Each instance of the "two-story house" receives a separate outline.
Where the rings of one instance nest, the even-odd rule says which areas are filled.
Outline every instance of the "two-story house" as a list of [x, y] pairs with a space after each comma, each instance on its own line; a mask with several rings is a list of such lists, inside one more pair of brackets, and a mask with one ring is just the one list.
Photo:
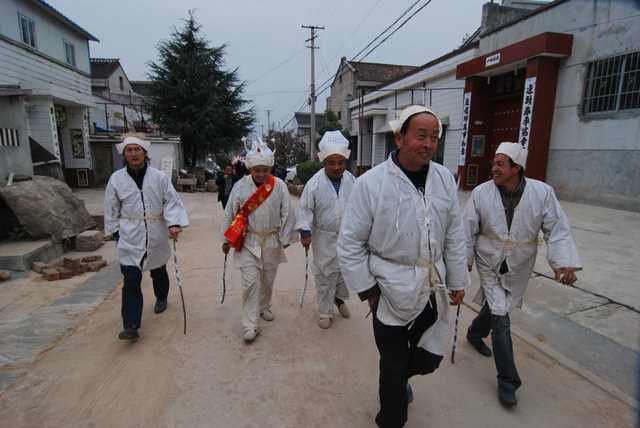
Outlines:
[[94, 105], [91, 90], [89, 51], [89, 42], [99, 40], [43, 0], [3, 0], [0, 4], [0, 136], [0, 179], [5, 179], [9, 173], [30, 175], [34, 173], [63, 177], [72, 185], [87, 185], [92, 162], [88, 139], [89, 132], [88, 109]]
[[345, 130], [352, 132], [352, 126], [349, 114], [349, 103], [354, 100], [369, 93], [377, 87], [384, 83], [395, 79], [417, 68], [414, 66], [376, 63], [352, 61], [348, 61], [346, 57], [342, 57], [340, 63], [332, 81], [330, 95], [326, 101], [326, 108], [334, 112], [337, 116], [339, 121]]

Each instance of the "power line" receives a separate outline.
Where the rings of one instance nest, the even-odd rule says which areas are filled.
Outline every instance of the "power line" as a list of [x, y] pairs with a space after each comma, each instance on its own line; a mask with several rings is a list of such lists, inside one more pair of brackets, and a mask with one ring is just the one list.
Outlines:
[[412, 9], [422, 0], [417, 0], [412, 4], [399, 16], [388, 26], [372, 40], [362, 49], [358, 53], [354, 55], [350, 61], [354, 61], [358, 56], [372, 45], [377, 40], [381, 37], [391, 28], [398, 22]]
[[388, 35], [370, 50], [359, 60], [361, 60], [365, 58], [381, 45], [406, 24], [410, 20], [432, 2], [432, 0], [428, 0], [425, 4], [421, 6]]
[[265, 77], [269, 74], [275, 71], [281, 67], [285, 65], [302, 53], [304, 51], [305, 47], [303, 47], [297, 51], [286, 59], [276, 65], [259, 76], [254, 79], [247, 82], [247, 84], [252, 84], [260, 80]]
[[[421, 6], [416, 10], [388, 35], [372, 48], [362, 57], [357, 61], [361, 61], [371, 54], [372, 52], [380, 46], [399, 30], [410, 20], [421, 11], [428, 5], [430, 4], [432, 0], [427, 0], [427, 2]], [[330, 88], [330, 85], [318, 90], [316, 96], [320, 95]], [[411, 10], [418, 2], [412, 4], [408, 10]], [[397, 18], [391, 26], [399, 21]], [[387, 31], [390, 26], [384, 30], [382, 34]], [[365, 50], [363, 48], [354, 58], [361, 52]], [[407, 11], [405, 11], [401, 17], [405, 15]], [[353, 59], [349, 60], [353, 62]], [[380, 37], [377, 36], [376, 39]], [[368, 46], [372, 45], [370, 43]]]

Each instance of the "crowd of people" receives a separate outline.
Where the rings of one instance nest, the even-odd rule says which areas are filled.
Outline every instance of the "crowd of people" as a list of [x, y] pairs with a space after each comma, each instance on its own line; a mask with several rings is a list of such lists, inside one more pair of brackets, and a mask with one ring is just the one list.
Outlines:
[[[243, 164], [227, 165], [217, 181], [218, 199], [223, 205], [222, 250], [226, 255], [233, 249], [233, 264], [241, 272], [243, 341], [250, 344], [260, 335], [260, 320], [274, 322], [272, 295], [279, 265], [286, 261], [285, 249], [299, 241], [304, 250], [312, 252], [319, 328], [330, 329], [335, 316], [351, 317], [347, 303], [351, 292], [371, 307], [373, 332], [380, 359], [379, 393], [380, 409], [374, 420], [379, 427], [402, 427], [406, 422], [409, 403], [414, 399], [409, 379], [437, 371], [450, 341], [451, 308], [463, 303], [470, 280], [469, 274], [475, 263], [480, 279], [480, 290], [473, 300], [482, 307], [466, 333], [467, 340], [481, 355], [495, 358], [498, 399], [505, 406], [517, 405], [516, 391], [522, 384], [515, 363], [508, 314], [521, 305], [536, 258], [540, 231], [548, 245], [547, 258], [558, 282], [572, 285], [581, 266], [568, 221], [551, 186], [525, 176], [527, 150], [517, 143], [501, 142], [492, 163], [493, 179], [475, 187], [465, 208], [459, 206], [456, 180], [448, 169], [432, 161], [443, 129], [436, 112], [416, 105], [405, 108], [390, 124], [397, 148], [388, 159], [356, 179], [345, 167], [350, 155], [348, 142], [338, 130], [323, 134], [317, 155], [324, 166], [306, 184], [295, 211], [285, 181], [273, 175], [274, 154], [265, 142], [257, 141], [249, 146]], [[188, 222], [187, 213], [169, 178], [148, 165], [148, 142], [130, 135], [117, 146], [127, 165], [112, 175], [105, 196], [105, 231], [115, 235], [124, 281], [122, 292], [122, 340], [136, 340], [141, 325], [142, 307], [141, 277], [143, 271], [151, 271], [156, 299], [155, 312], [165, 311], [169, 281], [165, 267], [170, 255], [169, 238], [175, 239]], [[491, 334], [491, 348], [483, 341]]]

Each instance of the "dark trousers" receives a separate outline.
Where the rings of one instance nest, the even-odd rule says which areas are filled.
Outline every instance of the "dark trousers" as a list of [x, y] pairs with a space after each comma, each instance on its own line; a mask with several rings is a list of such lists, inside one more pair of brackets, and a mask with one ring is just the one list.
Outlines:
[[467, 334], [469, 338], [486, 338], [491, 332], [493, 352], [497, 373], [498, 384], [499, 388], [513, 392], [519, 388], [522, 383], [515, 365], [511, 335], [510, 330], [510, 319], [508, 314], [503, 316], [493, 315], [487, 303], [485, 303], [477, 317], [473, 321], [470, 327]]
[[378, 426], [384, 428], [400, 428], [406, 423], [408, 406], [407, 397], [407, 383], [409, 378], [415, 375], [422, 375], [431, 373], [437, 369], [443, 357], [433, 354], [417, 346], [422, 334], [435, 323], [438, 315], [435, 297], [432, 295], [429, 303], [412, 324], [405, 326], [391, 326], [383, 324], [374, 315], [373, 320], [373, 328], [375, 340], [380, 355], [379, 370], [379, 393], [381, 409], [376, 418]]
[[[121, 310], [124, 328], [140, 328], [143, 308], [143, 296], [141, 286], [142, 276], [142, 272], [138, 266], [131, 266], [121, 265], [121, 271], [124, 277], [124, 284], [122, 290], [122, 303]], [[154, 292], [156, 299], [163, 301], [167, 300], [169, 289], [169, 278], [166, 268], [166, 264], [156, 269], [151, 270], [151, 274]]]

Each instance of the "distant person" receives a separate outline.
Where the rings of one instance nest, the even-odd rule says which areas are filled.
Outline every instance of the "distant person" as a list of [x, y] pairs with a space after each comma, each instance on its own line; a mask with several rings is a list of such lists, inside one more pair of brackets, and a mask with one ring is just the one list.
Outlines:
[[259, 142], [247, 150], [246, 161], [250, 174], [244, 177], [233, 186], [225, 211], [222, 231], [223, 235], [222, 251], [226, 254], [234, 247], [234, 264], [241, 272], [244, 341], [248, 343], [253, 342], [260, 332], [258, 322], [258, 317], [268, 322], [274, 321], [275, 317], [272, 310], [272, 291], [279, 264], [287, 261], [284, 250], [292, 241], [295, 217], [292, 211], [289, 192], [285, 183], [270, 173], [274, 160], [273, 153], [265, 143]]
[[218, 188], [218, 202], [219, 200], [222, 204], [224, 210], [232, 190], [233, 186], [237, 180], [234, 174], [233, 166], [229, 164], [225, 166], [222, 174], [220, 174], [216, 180], [216, 184]]
[[300, 232], [302, 246], [307, 249], [311, 246], [313, 250], [313, 270], [316, 288], [316, 296], [319, 313], [318, 326], [323, 329], [329, 328], [337, 311], [343, 318], [350, 318], [350, 312], [346, 302], [349, 297], [349, 292], [341, 273], [337, 253], [337, 241], [343, 214], [355, 183], [355, 177], [346, 170], [346, 162], [350, 155], [347, 141], [340, 131], [329, 131], [324, 134], [319, 144], [320, 149], [318, 156], [324, 166], [305, 185], [298, 207], [296, 229]]
[[248, 174], [249, 172], [243, 161], [239, 160], [235, 163], [234, 167], [235, 179], [236, 182], [240, 180]]
[[113, 173], [110, 178], [106, 189], [104, 203], [104, 215], [105, 233], [113, 235], [117, 242], [117, 249], [121, 271], [124, 277], [121, 312], [123, 320], [123, 330], [119, 335], [119, 340], [138, 340], [143, 308], [143, 297], [141, 286], [143, 271], [151, 271], [154, 293], [156, 298], [154, 313], [160, 313], [166, 310], [169, 287], [169, 280], [166, 264], [171, 255], [169, 239], [177, 239], [183, 228], [189, 225], [186, 209], [168, 177], [162, 172], [149, 166], [148, 151], [151, 143], [136, 136], [126, 136], [121, 143], [116, 145], [118, 152], [124, 156], [125, 167]]
[[558, 282], [569, 285], [576, 281], [575, 271], [582, 269], [568, 220], [551, 187], [540, 181], [524, 177], [527, 155], [527, 150], [517, 143], [503, 142], [499, 146], [494, 157], [492, 167], [493, 180], [485, 182], [474, 189], [466, 207], [468, 269], [471, 271], [474, 260], [480, 277], [481, 288], [473, 301], [482, 305], [482, 309], [469, 328], [467, 334], [468, 342], [481, 354], [490, 358], [492, 351], [483, 341], [491, 332], [493, 353], [497, 374], [499, 400], [504, 406], [511, 407], [517, 404], [516, 391], [522, 383], [515, 365], [510, 328], [509, 313], [516, 307], [520, 307], [536, 260], [538, 245], [538, 236], [541, 230], [548, 247], [547, 258]]

